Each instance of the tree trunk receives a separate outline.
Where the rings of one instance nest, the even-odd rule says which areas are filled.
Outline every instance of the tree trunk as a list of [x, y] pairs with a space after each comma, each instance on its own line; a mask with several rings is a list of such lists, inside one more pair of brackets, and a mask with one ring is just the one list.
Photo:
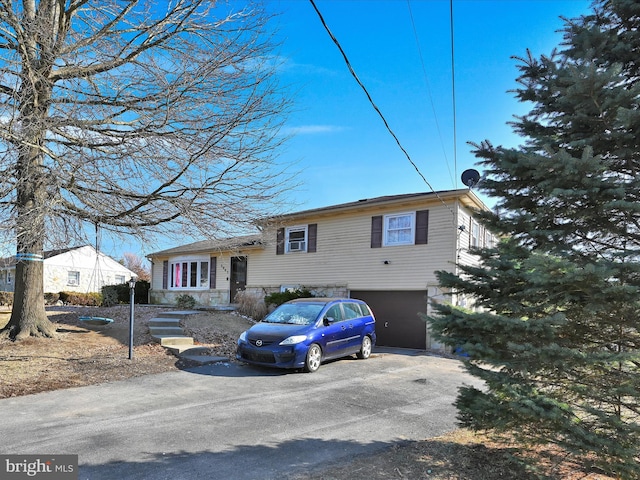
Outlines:
[[[0, 331], [14, 341], [33, 336], [42, 336], [51, 337], [55, 336], [55, 327], [48, 319], [44, 305], [43, 266], [43, 256], [45, 232], [45, 217], [47, 197], [46, 182], [43, 166], [43, 151], [40, 147], [42, 141], [45, 110], [41, 108], [28, 108], [29, 115], [23, 115], [27, 141], [19, 147], [17, 168], [16, 223], [17, 254], [14, 302], [9, 323]], [[39, 92], [41, 97], [45, 97], [46, 93]]]
[[44, 197], [44, 189], [38, 186], [43, 182], [25, 182], [18, 196], [19, 200], [17, 223], [17, 256], [14, 298], [12, 313], [8, 324], [0, 331], [14, 341], [31, 336], [39, 336], [54, 337], [56, 328], [48, 319], [44, 305], [43, 268], [43, 239], [44, 221], [42, 204]]
[[14, 301], [11, 317], [9, 322], [2, 331], [4, 335], [13, 340], [19, 340], [31, 336], [40, 336], [51, 337], [55, 335], [56, 328], [48, 319], [44, 306], [43, 281], [43, 261], [19, 260], [16, 266]]

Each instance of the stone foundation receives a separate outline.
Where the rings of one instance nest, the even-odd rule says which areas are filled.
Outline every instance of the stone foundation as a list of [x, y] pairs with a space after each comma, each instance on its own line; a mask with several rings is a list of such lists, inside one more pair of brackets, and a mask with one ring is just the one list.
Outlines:
[[[231, 303], [229, 298], [230, 290], [217, 290], [195, 291], [184, 290], [180, 291], [166, 290], [149, 290], [149, 303], [169, 305], [175, 304], [178, 297], [185, 294], [191, 296], [195, 299], [198, 306], [220, 306], [227, 305]], [[346, 285], [330, 285], [328, 286], [287, 286], [290, 288], [297, 288], [310, 290], [315, 297], [349, 297], [349, 290]], [[282, 287], [280, 286], [267, 286], [263, 287], [247, 287], [246, 291], [252, 295], [258, 297], [263, 297], [271, 293], [280, 292]]]
[[229, 291], [227, 290], [188, 291], [150, 290], [149, 293], [149, 304], [156, 304], [171, 305], [176, 304], [178, 297], [182, 295], [190, 295], [196, 300], [196, 304], [200, 306], [222, 306], [229, 305]]

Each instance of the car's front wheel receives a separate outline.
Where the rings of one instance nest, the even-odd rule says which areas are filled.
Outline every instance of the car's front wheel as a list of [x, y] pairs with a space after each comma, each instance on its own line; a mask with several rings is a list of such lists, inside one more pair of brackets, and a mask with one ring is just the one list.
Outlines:
[[305, 371], [309, 373], [315, 373], [319, 368], [321, 363], [322, 353], [320, 346], [316, 344], [312, 344], [309, 348], [307, 352], [305, 364]]
[[372, 350], [372, 342], [370, 337], [365, 335], [362, 341], [361, 350], [357, 353], [357, 357], [360, 359], [366, 359], [370, 357]]

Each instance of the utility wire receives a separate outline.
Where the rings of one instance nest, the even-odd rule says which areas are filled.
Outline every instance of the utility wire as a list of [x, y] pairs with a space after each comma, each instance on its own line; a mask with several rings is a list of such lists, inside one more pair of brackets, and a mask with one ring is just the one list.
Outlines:
[[369, 102], [382, 120], [386, 128], [393, 138], [407, 159], [414, 168], [418, 174], [429, 188], [442, 203], [443, 205], [447, 207], [455, 219], [456, 217], [453, 211], [440, 196], [419, 169], [399, 140], [382, 113], [373, 100], [365, 86], [360, 80], [352, 66], [347, 56], [339, 42], [333, 34], [326, 23], [321, 13], [313, 0], [309, 0], [317, 14], [323, 26], [330, 37], [339, 50], [351, 74], [364, 92]]
[[411, 6], [411, 0], [407, 0], [408, 11], [416, 43], [424, 77], [430, 102], [432, 112], [435, 120], [436, 128], [440, 141], [446, 165], [454, 187], [455, 188], [456, 183], [455, 178], [452, 174], [447, 156], [443, 138], [438, 119], [428, 77], [420, 43], [417, 31]]

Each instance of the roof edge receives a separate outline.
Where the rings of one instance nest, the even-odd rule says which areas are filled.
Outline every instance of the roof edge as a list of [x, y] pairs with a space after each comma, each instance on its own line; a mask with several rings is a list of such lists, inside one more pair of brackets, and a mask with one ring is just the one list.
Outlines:
[[437, 200], [439, 199], [443, 202], [459, 199], [463, 199], [463, 205], [483, 210], [489, 209], [475, 193], [471, 189], [465, 188], [464, 189], [424, 192], [376, 197], [368, 199], [362, 199], [357, 201], [344, 203], [284, 214], [266, 217], [257, 221], [258, 224], [262, 224], [326, 213], [355, 210], [387, 204], [391, 205], [421, 198]]

